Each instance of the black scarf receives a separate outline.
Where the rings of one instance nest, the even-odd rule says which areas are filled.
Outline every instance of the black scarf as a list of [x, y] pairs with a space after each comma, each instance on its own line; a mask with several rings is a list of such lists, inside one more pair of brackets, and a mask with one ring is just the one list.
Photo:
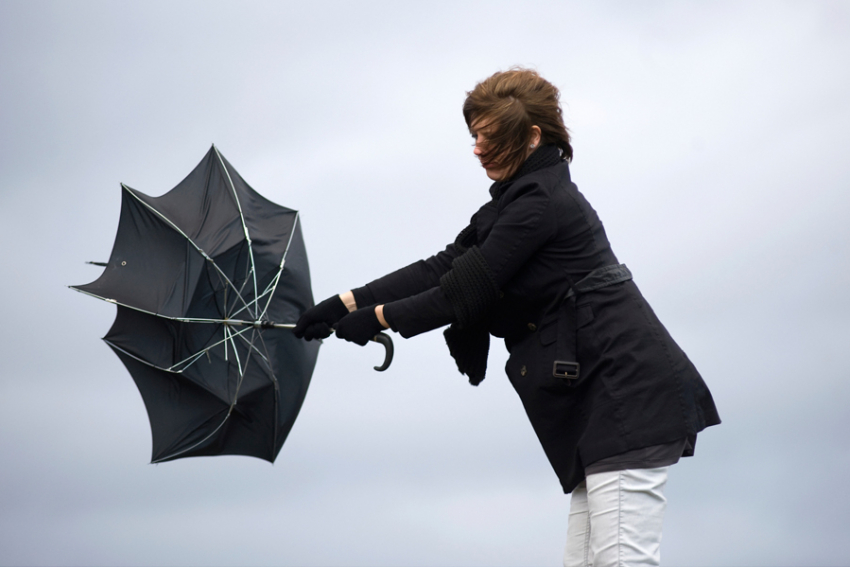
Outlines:
[[498, 200], [501, 196], [505, 188], [518, 179], [524, 176], [546, 167], [554, 166], [563, 161], [560, 150], [555, 144], [548, 144], [541, 147], [531, 154], [515, 173], [507, 180], [494, 182], [489, 189], [492, 198]]

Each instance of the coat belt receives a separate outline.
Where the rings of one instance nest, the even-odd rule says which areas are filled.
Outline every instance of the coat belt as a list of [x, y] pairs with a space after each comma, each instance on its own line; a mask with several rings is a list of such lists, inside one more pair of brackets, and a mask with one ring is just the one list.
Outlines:
[[632, 274], [625, 264], [613, 264], [596, 269], [577, 282], [569, 289], [561, 306], [561, 311], [558, 321], [558, 334], [556, 358], [553, 364], [553, 377], [567, 380], [569, 385], [577, 385], [580, 380], [580, 365], [577, 360], [577, 298], [582, 294], [596, 290], [632, 279]]

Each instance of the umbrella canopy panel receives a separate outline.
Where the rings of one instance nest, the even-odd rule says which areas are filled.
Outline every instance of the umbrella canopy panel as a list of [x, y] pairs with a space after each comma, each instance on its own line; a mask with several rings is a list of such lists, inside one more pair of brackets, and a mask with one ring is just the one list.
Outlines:
[[308, 263], [297, 212], [270, 202], [251, 188], [213, 145], [199, 165], [176, 187], [161, 197], [151, 197], [122, 184], [122, 208], [114, 246], [104, 273], [93, 283], [72, 288], [119, 305], [116, 320], [105, 339], [132, 374], [146, 404], [153, 436], [153, 463], [189, 456], [232, 454], [256, 456], [274, 462], [304, 400], [320, 345], [296, 339], [289, 329], [274, 328], [273, 324], [293, 324], [304, 310], [313, 305]]

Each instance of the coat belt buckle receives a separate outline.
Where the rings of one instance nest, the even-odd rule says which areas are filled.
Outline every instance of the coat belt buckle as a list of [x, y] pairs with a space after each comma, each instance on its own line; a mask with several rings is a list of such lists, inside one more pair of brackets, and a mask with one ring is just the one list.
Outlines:
[[553, 376], [559, 378], [570, 380], [578, 379], [580, 370], [580, 366], [578, 362], [558, 361], [554, 361], [553, 370]]

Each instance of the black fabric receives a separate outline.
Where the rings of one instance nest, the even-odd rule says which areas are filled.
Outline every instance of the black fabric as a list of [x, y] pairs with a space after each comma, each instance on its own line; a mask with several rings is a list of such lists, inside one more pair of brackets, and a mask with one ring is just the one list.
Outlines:
[[459, 254], [465, 253], [468, 249], [477, 244], [477, 231], [474, 223], [472, 223], [464, 228], [458, 235], [455, 240], [454, 245]]
[[614, 456], [599, 460], [586, 466], [585, 473], [587, 475], [633, 469], [644, 469], [671, 466], [677, 463], [682, 456], [693, 456], [693, 448], [697, 435], [693, 435], [691, 440], [687, 437], [668, 443], [636, 449]]
[[454, 360], [460, 373], [467, 376], [471, 385], [478, 386], [486, 376], [487, 363], [490, 343], [490, 335], [485, 324], [480, 324], [466, 329], [453, 324], [444, 331], [444, 337], [450, 353]]
[[363, 346], [384, 329], [378, 319], [374, 308], [369, 307], [357, 310], [348, 314], [337, 323], [336, 332], [337, 337], [357, 344]]
[[376, 305], [374, 295], [366, 286], [351, 290], [354, 297], [357, 308], [358, 309]]
[[558, 311], [558, 335], [552, 372], [554, 377], [562, 380], [563, 387], [574, 388], [582, 384], [585, 377], [582, 373], [578, 359], [578, 351], [577, 330], [581, 323], [578, 303], [581, 299], [581, 294], [601, 289], [608, 286], [631, 280], [632, 275], [629, 269], [623, 264], [614, 264], [594, 270], [570, 287]]
[[[564, 310], [564, 299], [571, 287], [597, 269], [620, 264], [612, 250], [599, 217], [570, 178], [569, 165], [561, 160], [556, 148], [536, 156], [556, 162], [526, 173], [523, 167], [515, 179], [491, 186], [491, 197], [472, 217], [475, 242], [503, 295], [487, 315], [490, 334], [504, 338], [510, 354], [505, 370], [566, 493], [584, 479], [586, 464], [636, 449], [673, 442], [721, 422], [710, 393], [697, 370], [660, 322], [632, 279], [576, 294], [572, 315]], [[377, 303], [384, 303], [384, 316], [402, 336], [409, 337], [458, 321], [451, 302], [438, 282], [463, 250], [453, 241], [444, 251], [367, 284]], [[575, 358], [581, 369], [581, 385], [571, 386], [553, 375], [553, 366], [566, 341], [575, 340]]]
[[[485, 378], [489, 345], [489, 331], [485, 317], [499, 297], [499, 291], [491, 272], [477, 246], [473, 245], [453, 261], [451, 270], [441, 277], [440, 286], [453, 307], [457, 320], [443, 333], [451, 355], [455, 360], [460, 373], [468, 376], [471, 384], [477, 386]], [[471, 242], [474, 235], [470, 230], [464, 229], [455, 241]]]
[[[304, 401], [320, 346], [297, 339], [290, 330], [269, 328], [262, 323], [294, 323], [301, 313], [313, 305], [308, 262], [297, 212], [272, 203], [254, 191], [214, 147], [177, 187], [157, 198], [122, 185], [122, 208], [113, 250], [103, 274], [94, 282], [75, 288], [119, 304], [115, 321], [105, 338], [130, 372], [145, 402], [152, 431], [152, 461], [157, 462], [192, 456], [219, 454], [251, 455], [274, 462]], [[225, 319], [248, 321], [251, 325], [224, 324]]]
[[453, 307], [457, 320], [456, 324], [461, 328], [468, 327], [481, 320], [489, 311], [499, 297], [499, 291], [492, 274], [478, 247], [474, 245], [453, 261], [451, 270], [442, 276], [440, 280], [440, 285]]
[[540, 147], [530, 155], [509, 180], [495, 182], [491, 185], [490, 192], [493, 199], [499, 199], [504, 188], [508, 187], [517, 179], [543, 168], [555, 166], [563, 161], [559, 148], [553, 144], [548, 144]]
[[[461, 374], [467, 375], [471, 384], [477, 386], [485, 378], [489, 344], [489, 332], [485, 316], [499, 298], [499, 291], [492, 274], [478, 247], [473, 244], [452, 262], [452, 269], [441, 277], [440, 286], [452, 305], [457, 320], [444, 333], [445, 340]], [[456, 240], [472, 242], [471, 231], [463, 230]]]
[[578, 294], [586, 293], [619, 283], [632, 280], [632, 273], [625, 264], [615, 264], [599, 268], [594, 270], [573, 285], [567, 293], [567, 299]]
[[333, 325], [349, 313], [348, 309], [337, 294], [326, 299], [304, 312], [297, 322], [292, 334], [299, 338], [303, 338], [309, 341], [315, 339], [323, 339], [330, 336]]

